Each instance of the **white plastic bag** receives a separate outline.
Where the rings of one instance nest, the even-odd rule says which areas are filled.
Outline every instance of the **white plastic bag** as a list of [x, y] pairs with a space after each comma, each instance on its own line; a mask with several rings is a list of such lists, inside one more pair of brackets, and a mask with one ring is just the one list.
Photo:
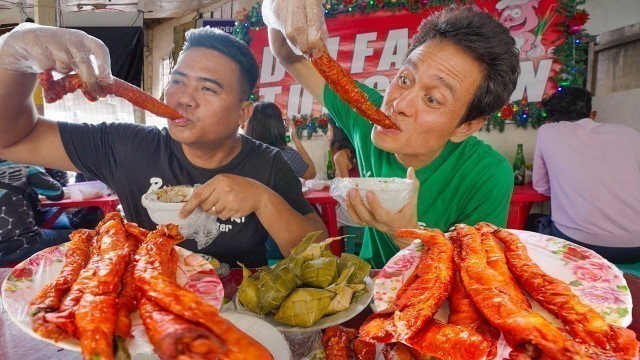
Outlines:
[[287, 41], [294, 52], [299, 55], [303, 54], [310, 55], [316, 50], [320, 50], [326, 42], [328, 37], [328, 33], [324, 17], [324, 9], [322, 0], [264, 0], [262, 4], [262, 16], [263, 20], [268, 27], [276, 29], [285, 34]]
[[390, 212], [398, 212], [407, 204], [413, 193], [413, 184], [411, 180], [402, 178], [336, 178], [332, 180], [329, 192], [343, 207], [346, 207], [346, 199], [348, 195], [348, 191], [353, 188], [358, 189], [360, 196], [368, 208], [366, 193], [370, 191], [374, 193], [383, 207]]
[[192, 186], [176, 186], [163, 188], [143, 195], [141, 200], [142, 204], [146, 209], [151, 219], [158, 224], [164, 224], [173, 223], [178, 225], [180, 231], [185, 238], [195, 239], [197, 245], [197, 249], [201, 249], [211, 244], [218, 235], [219, 231], [217, 220], [217, 216], [212, 215], [199, 209], [195, 209], [191, 215], [184, 219], [180, 218], [179, 213], [185, 201], [187, 201], [193, 192], [199, 185]]

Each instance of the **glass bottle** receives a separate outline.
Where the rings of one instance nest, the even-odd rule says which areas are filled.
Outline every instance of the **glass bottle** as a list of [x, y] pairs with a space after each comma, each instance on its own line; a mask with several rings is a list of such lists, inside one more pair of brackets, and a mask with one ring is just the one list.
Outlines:
[[523, 145], [518, 143], [517, 148], [517, 152], [513, 163], [514, 179], [514, 185], [524, 185], [525, 182], [526, 164], [523, 153]]
[[331, 150], [328, 150], [327, 157], [327, 179], [330, 180], [334, 179], [335, 175], [335, 171], [333, 162], [332, 157]]

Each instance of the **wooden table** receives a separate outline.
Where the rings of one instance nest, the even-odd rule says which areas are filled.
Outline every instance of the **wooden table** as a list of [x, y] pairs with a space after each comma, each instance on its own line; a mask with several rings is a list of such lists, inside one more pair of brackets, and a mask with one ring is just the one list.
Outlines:
[[82, 200], [77, 200], [67, 199], [59, 201], [50, 201], [44, 200], [40, 202], [40, 208], [57, 208], [53, 215], [48, 218], [43, 224], [41, 228], [47, 229], [51, 227], [62, 213], [69, 208], [76, 208], [93, 206], [97, 206], [101, 208], [105, 214], [116, 211], [117, 206], [120, 204], [118, 197], [115, 195], [104, 196], [104, 197]]
[[[329, 237], [338, 237], [339, 235], [336, 208], [338, 204], [337, 200], [332, 197], [329, 193], [329, 188], [327, 187], [321, 190], [310, 190], [305, 192], [304, 195], [309, 202], [316, 210], [321, 217], [324, 223], [327, 228]], [[344, 241], [333, 241], [330, 245], [332, 253], [338, 256], [345, 251], [345, 246]]]
[[[74, 360], [82, 358], [80, 353], [64, 349], [44, 341], [36, 339], [25, 333], [9, 319], [7, 312], [3, 310], [0, 314], [0, 360], [34, 360], [38, 359], [57, 360]], [[631, 293], [634, 306], [632, 315], [633, 320], [629, 328], [640, 335], [640, 278], [630, 274], [624, 274], [626, 280]], [[233, 268], [228, 276], [221, 278], [225, 293], [225, 297], [230, 298], [235, 294], [242, 281], [242, 270]], [[358, 328], [372, 312], [369, 306], [359, 314], [342, 325], [353, 328]], [[0, 279], [4, 280], [11, 270], [10, 268], [0, 268]], [[379, 270], [371, 270], [370, 274], [372, 278], [378, 274]]]
[[537, 192], [533, 187], [531, 183], [523, 185], [515, 185], [511, 199], [507, 222], [507, 229], [515, 229], [524, 230], [526, 220], [531, 210], [533, 203], [536, 202], [549, 201], [551, 197]]

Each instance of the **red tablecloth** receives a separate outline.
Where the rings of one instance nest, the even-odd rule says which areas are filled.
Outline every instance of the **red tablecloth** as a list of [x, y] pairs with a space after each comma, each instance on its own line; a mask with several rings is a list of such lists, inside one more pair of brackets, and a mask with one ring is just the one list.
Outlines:
[[[336, 208], [338, 202], [329, 193], [328, 187], [321, 190], [310, 190], [305, 192], [304, 195], [311, 205], [313, 205], [318, 213], [321, 217], [324, 223], [327, 228], [329, 237], [335, 237], [339, 236]], [[333, 241], [330, 245], [332, 251], [335, 255], [339, 256], [345, 249], [344, 241]]]
[[532, 184], [527, 184], [523, 185], [518, 185], [514, 186], [514, 190], [511, 199], [507, 222], [507, 229], [517, 229], [524, 230], [526, 219], [530, 212], [532, 206], [534, 202], [549, 201], [550, 197], [539, 193], [533, 188]]
[[78, 200], [67, 199], [59, 201], [50, 201], [44, 200], [40, 202], [40, 208], [57, 208], [57, 211], [45, 221], [41, 227], [46, 229], [51, 227], [62, 213], [67, 209], [93, 206], [97, 206], [101, 208], [105, 214], [116, 211], [116, 207], [121, 203], [116, 195], [106, 196], [92, 199]]

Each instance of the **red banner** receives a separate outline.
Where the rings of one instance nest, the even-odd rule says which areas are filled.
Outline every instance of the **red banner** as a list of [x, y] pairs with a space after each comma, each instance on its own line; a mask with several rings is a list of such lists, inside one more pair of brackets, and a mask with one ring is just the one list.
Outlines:
[[[330, 37], [327, 46], [331, 54], [355, 79], [384, 92], [402, 64], [402, 60], [411, 38], [424, 18], [440, 8], [431, 8], [420, 13], [414, 13], [404, 10], [393, 11], [385, 10], [364, 14], [357, 11], [353, 14], [344, 14], [326, 20]], [[558, 0], [476, 0], [476, 7], [491, 14], [509, 28], [521, 53], [520, 66], [522, 72], [510, 101], [526, 99], [530, 102], [540, 101], [546, 93], [555, 91], [556, 87], [551, 78], [560, 66], [554, 59], [553, 50], [563, 38], [556, 25], [561, 16], [554, 12]], [[260, 99], [275, 102], [290, 116], [301, 114], [320, 114], [321, 108], [312, 98], [276, 61], [269, 48], [266, 27], [250, 32], [252, 39], [250, 46], [260, 65], [260, 75], [258, 84]]]

